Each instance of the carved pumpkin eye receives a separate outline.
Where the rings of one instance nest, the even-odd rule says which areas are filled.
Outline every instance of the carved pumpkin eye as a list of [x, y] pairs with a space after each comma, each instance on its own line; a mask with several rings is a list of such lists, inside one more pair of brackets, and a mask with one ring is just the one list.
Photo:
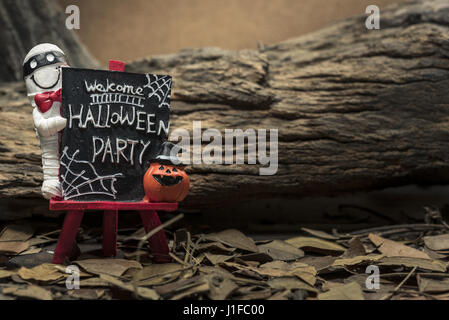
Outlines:
[[160, 170], [164, 170], [164, 167], [161, 165], [159, 169]]
[[179, 171], [175, 168], [173, 168], [172, 170], [173, 172], [177, 172]]

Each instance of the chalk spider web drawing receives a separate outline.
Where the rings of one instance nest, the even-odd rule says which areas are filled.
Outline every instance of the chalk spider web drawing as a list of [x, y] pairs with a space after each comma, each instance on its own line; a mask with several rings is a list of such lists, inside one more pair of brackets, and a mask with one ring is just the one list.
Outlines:
[[170, 109], [170, 91], [172, 80], [171, 76], [165, 75], [156, 75], [146, 74], [148, 82], [144, 87], [149, 88], [150, 92], [148, 98], [156, 97], [158, 99], [159, 105], [158, 107], [160, 108], [164, 106]]
[[[71, 156], [68, 153], [68, 147], [66, 146], [63, 151], [60, 161], [61, 167], [65, 167], [65, 173], [61, 177], [63, 198], [66, 200], [87, 195], [105, 195], [116, 199], [117, 190], [115, 189], [114, 184], [117, 180], [117, 178], [123, 176], [120, 172], [115, 174], [102, 176], [98, 174], [93, 165], [87, 161], [77, 160], [76, 157], [80, 150], [76, 150]], [[84, 169], [74, 168], [71, 164], [76, 164], [80, 167], [84, 167]]]

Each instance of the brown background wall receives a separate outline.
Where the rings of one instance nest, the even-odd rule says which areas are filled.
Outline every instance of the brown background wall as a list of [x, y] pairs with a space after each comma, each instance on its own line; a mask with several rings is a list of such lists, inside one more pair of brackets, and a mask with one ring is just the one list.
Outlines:
[[187, 47], [215, 46], [231, 49], [256, 48], [258, 40], [265, 44], [270, 44], [317, 30], [335, 21], [353, 15], [364, 14], [366, 7], [371, 4], [377, 4], [381, 9], [390, 4], [404, 0], [182, 0], [60, 0], [61, 5], [78, 4], [81, 12], [81, 28], [77, 33], [90, 50], [102, 63], [106, 63], [109, 58], [128, 60], [155, 54], [173, 53]]

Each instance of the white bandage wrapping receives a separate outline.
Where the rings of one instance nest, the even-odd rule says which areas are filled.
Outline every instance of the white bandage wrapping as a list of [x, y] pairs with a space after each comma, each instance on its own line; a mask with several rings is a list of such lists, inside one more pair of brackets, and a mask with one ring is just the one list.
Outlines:
[[34, 124], [36, 129], [40, 137], [49, 137], [54, 135], [64, 128], [65, 128], [67, 120], [61, 116], [57, 115], [47, 119], [43, 117], [42, 113], [36, 108], [33, 110], [33, 114]]
[[60, 116], [60, 102], [55, 102], [50, 110], [43, 114], [35, 107], [33, 111], [33, 117], [34, 123], [40, 144], [42, 158], [42, 162], [44, 181], [41, 189], [43, 196], [47, 199], [57, 196], [61, 197], [61, 189], [59, 179], [60, 156], [59, 153], [59, 137], [58, 132], [64, 128], [66, 124], [66, 119]]
[[59, 151], [58, 134], [48, 137], [40, 137], [41, 153], [42, 157], [42, 161], [44, 180], [58, 180], [59, 170]]

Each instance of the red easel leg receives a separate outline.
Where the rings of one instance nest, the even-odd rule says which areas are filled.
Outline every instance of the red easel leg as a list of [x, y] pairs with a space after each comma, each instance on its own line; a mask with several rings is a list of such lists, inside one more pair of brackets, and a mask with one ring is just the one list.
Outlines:
[[84, 214], [84, 210], [69, 210], [66, 214], [62, 230], [60, 234], [54, 254], [52, 262], [54, 264], [64, 264], [66, 257], [69, 258], [72, 251], [74, 242]]
[[118, 210], [108, 210], [104, 211], [103, 218], [103, 250], [104, 256], [110, 257], [112, 256], [116, 256], [117, 250], [117, 240], [118, 218]]
[[[148, 240], [151, 252], [154, 257], [154, 262], [159, 263], [164, 263], [171, 262], [171, 258], [169, 255], [169, 249], [168, 244], [164, 230], [161, 230], [154, 235], [150, 238]], [[143, 210], [139, 211], [146, 233], [161, 225], [159, 218], [156, 211], [152, 210]]]

